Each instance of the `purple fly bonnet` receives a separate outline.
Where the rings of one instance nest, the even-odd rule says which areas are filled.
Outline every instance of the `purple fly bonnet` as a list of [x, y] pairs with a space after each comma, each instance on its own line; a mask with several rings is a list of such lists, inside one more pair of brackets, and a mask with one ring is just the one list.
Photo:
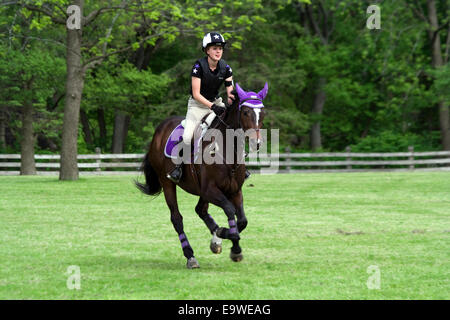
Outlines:
[[266, 82], [264, 87], [259, 93], [251, 92], [245, 92], [236, 82], [236, 90], [238, 94], [240, 102], [239, 106], [239, 110], [242, 106], [246, 106], [252, 108], [263, 108], [264, 106], [262, 102], [266, 96], [268, 92], [268, 83]]

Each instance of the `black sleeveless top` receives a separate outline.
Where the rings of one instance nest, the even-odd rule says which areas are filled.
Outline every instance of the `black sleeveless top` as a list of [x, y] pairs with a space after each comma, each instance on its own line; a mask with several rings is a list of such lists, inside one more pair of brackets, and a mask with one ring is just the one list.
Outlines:
[[[228, 77], [232, 76], [232, 71], [230, 66], [223, 59], [219, 60], [217, 68], [213, 72], [209, 67], [208, 61], [206, 56], [198, 60], [197, 60], [193, 67], [191, 72], [191, 76], [200, 78], [201, 80], [200, 94], [210, 101], [214, 101], [218, 96], [220, 87]], [[192, 94], [192, 86], [191, 88], [191, 96]]]

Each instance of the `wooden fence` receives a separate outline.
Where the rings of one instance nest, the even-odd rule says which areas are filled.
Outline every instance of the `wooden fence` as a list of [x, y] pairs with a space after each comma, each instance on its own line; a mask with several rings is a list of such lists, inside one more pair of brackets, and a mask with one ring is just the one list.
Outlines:
[[[253, 173], [285, 173], [308, 172], [352, 172], [375, 171], [450, 171], [450, 151], [424, 152], [415, 152], [411, 146], [407, 152], [381, 153], [359, 153], [351, 152], [347, 147], [346, 152], [336, 153], [290, 153], [286, 149], [284, 153], [274, 154], [259, 154], [257, 159], [250, 157], [246, 159], [246, 165]], [[101, 154], [98, 150], [97, 154], [78, 155], [78, 165], [81, 175], [93, 175], [136, 174], [145, 154]], [[58, 174], [60, 155], [35, 155], [37, 175], [51, 175]], [[21, 163], [19, 154], [0, 154], [0, 175], [19, 175]]]

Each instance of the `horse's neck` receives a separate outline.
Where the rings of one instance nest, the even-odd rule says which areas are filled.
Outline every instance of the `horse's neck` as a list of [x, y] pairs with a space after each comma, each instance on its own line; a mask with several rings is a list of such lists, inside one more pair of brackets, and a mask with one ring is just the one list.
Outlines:
[[[223, 142], [224, 152], [227, 148], [227, 138], [228, 136], [226, 130], [229, 129], [235, 130], [239, 129], [240, 125], [239, 121], [238, 120], [240, 115], [239, 114], [239, 108], [238, 103], [236, 103], [231, 106], [227, 112], [227, 113], [223, 121], [223, 124], [221, 121], [219, 127], [223, 137]], [[237, 145], [234, 144], [236, 143], [232, 143], [233, 147], [233, 154], [234, 159], [233, 163], [235, 163], [237, 155], [236, 153]], [[232, 167], [236, 166], [234, 164], [232, 165], [227, 165], [229, 166], [234, 166]]]
[[236, 103], [234, 103], [230, 108], [229, 112], [227, 112], [224, 122], [228, 125], [228, 128], [234, 129], [238, 129], [239, 123], [238, 124], [239, 111], [238, 104]]

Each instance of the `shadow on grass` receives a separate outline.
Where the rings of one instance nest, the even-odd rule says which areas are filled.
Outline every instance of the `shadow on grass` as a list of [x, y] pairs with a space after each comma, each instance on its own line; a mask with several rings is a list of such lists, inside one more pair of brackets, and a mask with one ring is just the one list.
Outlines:
[[132, 256], [95, 256], [79, 260], [78, 263], [86, 268], [91, 268], [108, 271], [127, 272], [138, 272], [141, 270], [155, 270], [166, 271], [181, 270], [185, 267], [183, 260], [175, 258], [171, 260], [162, 258], [133, 258]]
[[[143, 258], [139, 257], [134, 257], [127, 255], [122, 256], [92, 256], [79, 259], [77, 262], [82, 269], [96, 269], [96, 272], [106, 272], [130, 274], [133, 273], [146, 273], [154, 271], [158, 272], [179, 271], [209, 273], [225, 272], [230, 273], [238, 273], [249, 268], [250, 261], [245, 260], [237, 263], [230, 260], [228, 256], [221, 255], [219, 256], [211, 255], [211, 257], [197, 257], [201, 268], [189, 271], [186, 267], [186, 260], [183, 256], [177, 257], [147, 257]], [[274, 267], [269, 264], [263, 268], [269, 268]]]

